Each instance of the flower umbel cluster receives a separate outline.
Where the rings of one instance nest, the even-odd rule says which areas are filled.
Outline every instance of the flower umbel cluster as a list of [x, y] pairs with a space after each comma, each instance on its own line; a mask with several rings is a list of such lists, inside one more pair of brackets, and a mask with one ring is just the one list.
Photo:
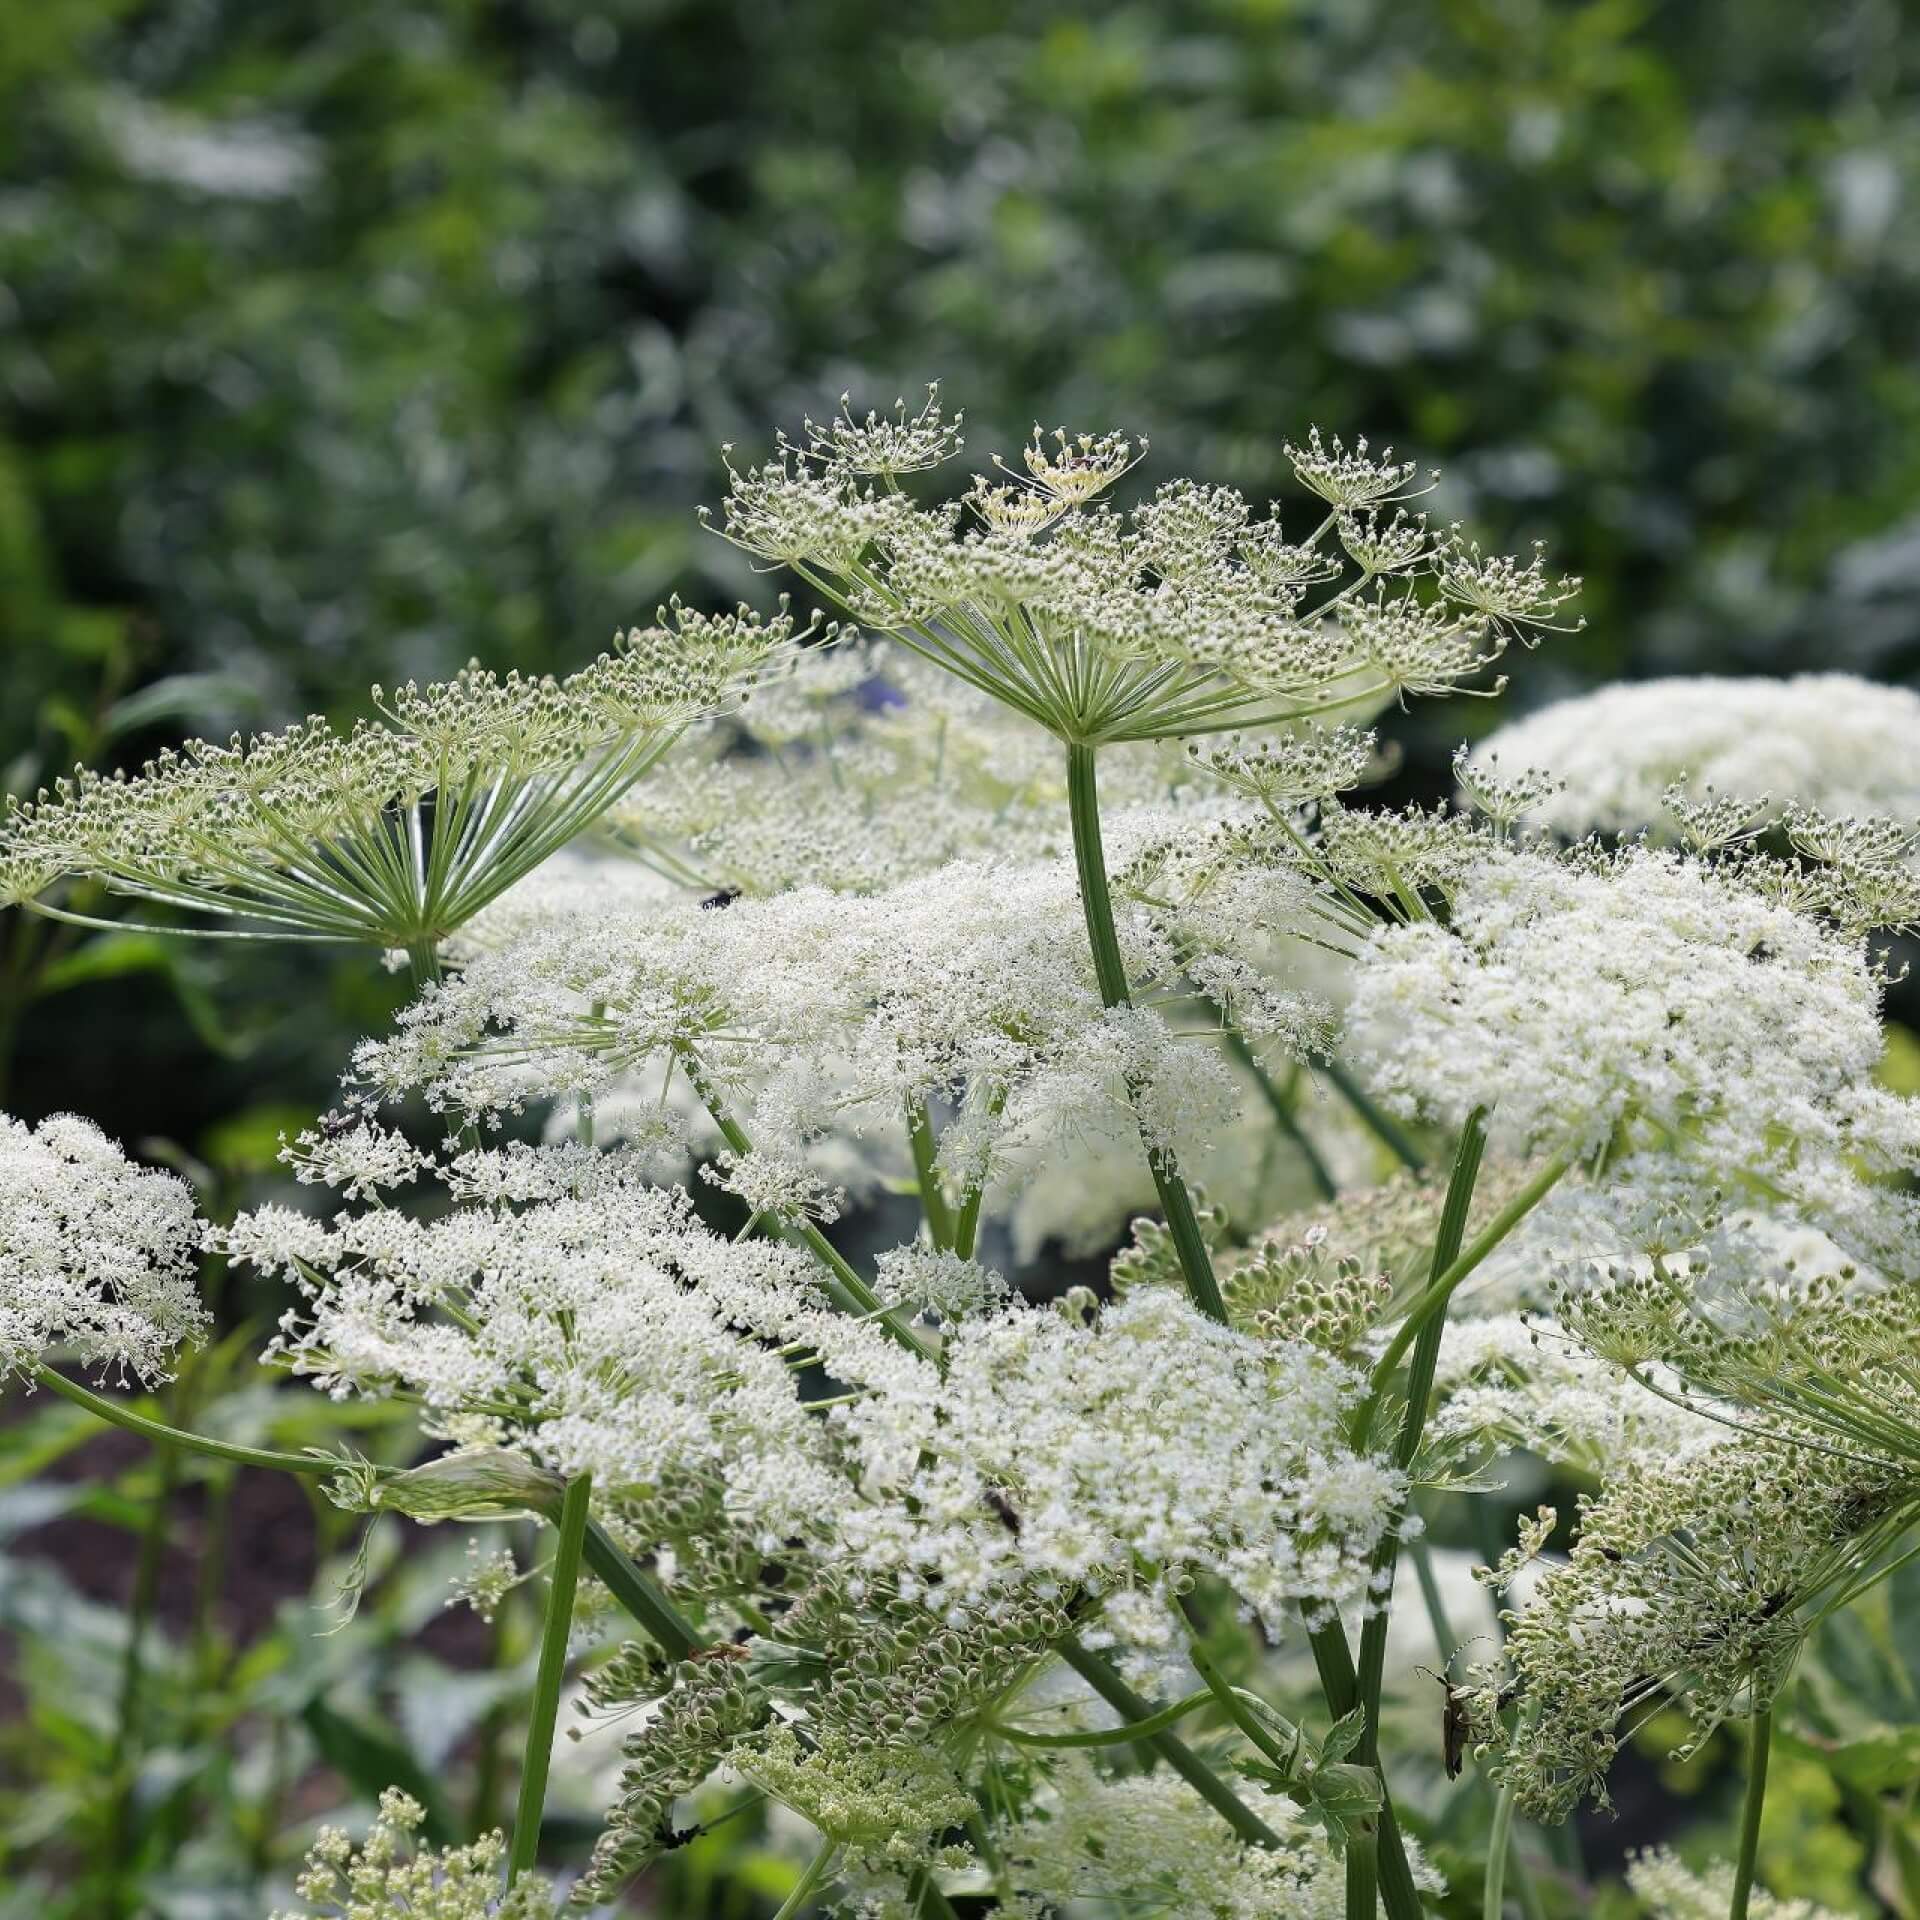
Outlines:
[[1920, 693], [1839, 674], [1808, 674], [1785, 679], [1671, 678], [1614, 686], [1548, 707], [1489, 735], [1472, 757], [1471, 772], [1490, 766], [1550, 769], [1557, 787], [1535, 812], [1538, 822], [1573, 838], [1594, 830], [1623, 834], [1661, 825], [1666, 791], [1676, 782], [1753, 801], [1799, 802], [1835, 815], [1887, 815], [1920, 822]]
[[555, 1920], [561, 1908], [544, 1880], [528, 1875], [517, 1876], [507, 1886], [505, 1837], [498, 1830], [465, 1847], [423, 1848], [416, 1837], [427, 1816], [421, 1804], [396, 1788], [381, 1795], [379, 1818], [358, 1848], [341, 1828], [322, 1828], [295, 1886], [306, 1911], [279, 1913], [273, 1920], [314, 1920], [317, 1914], [344, 1920]]
[[137, 1167], [89, 1121], [63, 1113], [32, 1127], [0, 1114], [0, 1373], [28, 1373], [43, 1360], [67, 1351], [90, 1368], [132, 1374], [149, 1384], [165, 1377], [177, 1347], [202, 1338], [211, 1326], [196, 1285], [199, 1226], [190, 1191], [174, 1174]]
[[656, 627], [620, 635], [613, 650], [564, 681], [500, 678], [475, 666], [445, 685], [372, 692], [379, 716], [342, 735], [319, 717], [285, 731], [219, 745], [199, 740], [159, 756], [137, 775], [105, 777], [82, 768], [31, 803], [14, 803], [0, 839], [0, 902], [61, 914], [46, 896], [61, 882], [85, 881], [193, 916], [184, 929], [358, 941], [395, 949], [428, 949], [584, 829], [642, 776], [688, 725], [744, 692], [794, 637], [790, 617], [703, 616], [675, 604]]
[[1124, 517], [1101, 500], [1146, 452], [1121, 433], [1035, 435], [1017, 465], [1001, 460], [959, 500], [924, 509], [895, 485], [895, 473], [944, 459], [947, 443], [934, 398], [914, 421], [809, 428], [803, 445], [781, 438], [766, 465], [733, 469], [722, 522], [726, 537], [767, 563], [789, 567], [856, 617], [1073, 744], [1185, 736], [1383, 704], [1403, 692], [1450, 692], [1481, 673], [1511, 637], [1547, 625], [1578, 582], [1550, 580], [1539, 564], [1485, 559], [1473, 545], [1402, 510], [1384, 522], [1380, 512], [1414, 492], [1412, 465], [1313, 433], [1289, 453], [1299, 483], [1329, 509], [1303, 541], [1292, 542], [1233, 489], [1175, 479]]

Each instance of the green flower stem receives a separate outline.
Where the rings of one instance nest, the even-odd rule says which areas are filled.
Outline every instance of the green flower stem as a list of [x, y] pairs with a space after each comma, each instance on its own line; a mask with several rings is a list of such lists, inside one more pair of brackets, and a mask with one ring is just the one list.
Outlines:
[[1281, 1087], [1277, 1086], [1239, 1032], [1229, 1024], [1224, 1010], [1216, 1007], [1227, 1051], [1253, 1079], [1278, 1128], [1303, 1161], [1315, 1189], [1322, 1200], [1332, 1201], [1339, 1190], [1326, 1162], [1301, 1125]]
[[1428, 1322], [1443, 1314], [1454, 1290], [1486, 1259], [1567, 1172], [1576, 1158], [1570, 1149], [1552, 1157], [1467, 1248], [1431, 1283], [1404, 1319], [1373, 1370], [1369, 1395], [1355, 1417], [1353, 1441], [1356, 1450], [1363, 1450], [1371, 1436], [1382, 1393]]
[[683, 1660], [706, 1643], [651, 1578], [639, 1569], [596, 1520], [588, 1519], [583, 1546], [585, 1566], [606, 1586], [612, 1596], [647, 1632], [673, 1660]]
[[[985, 1192], [985, 1177], [966, 1191], [955, 1219], [952, 1248], [959, 1258], [971, 1260], [974, 1256], [980, 1219]], [[1005, 1105], [1005, 1089], [992, 1092], [987, 1101], [987, 1111], [991, 1117], [997, 1117]]]
[[226, 1442], [180, 1429], [140, 1414], [122, 1402], [96, 1393], [41, 1363], [33, 1369], [34, 1380], [104, 1420], [164, 1446], [177, 1447], [234, 1464], [259, 1467], [316, 1477], [337, 1473], [350, 1463], [325, 1454], [296, 1454]]
[[1238, 1689], [1232, 1687], [1206, 1649], [1202, 1630], [1185, 1601], [1175, 1602], [1188, 1635], [1188, 1656], [1205, 1682], [1210, 1694], [1248, 1741], [1276, 1767], [1284, 1772], [1290, 1769], [1298, 1754], [1289, 1751], [1246, 1705]]
[[1211, 1687], [1206, 1687], [1168, 1706], [1148, 1715], [1146, 1719], [1109, 1729], [1053, 1734], [1040, 1733], [995, 1723], [991, 1729], [997, 1736], [1021, 1745], [1049, 1748], [1083, 1748], [1136, 1743], [1171, 1726], [1197, 1708], [1214, 1702], [1215, 1696]]
[[1065, 1662], [1102, 1698], [1132, 1724], [1136, 1739], [1171, 1767], [1227, 1820], [1244, 1841], [1275, 1849], [1281, 1844], [1279, 1836], [1236, 1796], [1216, 1772], [1173, 1735], [1167, 1731], [1142, 1732], [1143, 1725], [1154, 1718], [1154, 1710], [1102, 1659], [1069, 1637], [1056, 1648]]
[[1361, 1120], [1407, 1169], [1417, 1174], [1425, 1171], [1425, 1160], [1405, 1130], [1379, 1107], [1338, 1060], [1329, 1058], [1322, 1064], [1325, 1074]]
[[1380, 1895], [1379, 1856], [1380, 1824], [1372, 1818], [1355, 1821], [1347, 1830], [1345, 1861], [1345, 1920], [1377, 1920]]
[[1423, 1536], [1409, 1543], [1406, 1550], [1414, 1566], [1424, 1606], [1443, 1663], [1461, 1646], [1447, 1612], [1432, 1563], [1432, 1555]]
[[509, 1879], [533, 1868], [538, 1855], [541, 1824], [591, 1495], [591, 1476], [582, 1473], [568, 1482], [561, 1507], [534, 1692], [527, 1728], [509, 1866]]
[[925, 1106], [910, 1104], [908, 1110], [908, 1135], [925, 1225], [935, 1250], [948, 1250], [954, 1243], [954, 1221], [936, 1169], [937, 1146], [930, 1117]]
[[[845, 1313], [874, 1318], [900, 1344], [924, 1358], [932, 1359], [934, 1351], [889, 1309], [812, 1221], [803, 1220], [793, 1226], [777, 1229], [781, 1236], [805, 1248], [827, 1271], [826, 1291], [833, 1304]], [[750, 1138], [721, 1103], [697, 1057], [683, 1050], [681, 1056], [690, 1081], [731, 1151], [743, 1156], [754, 1151]]]
[[1485, 1872], [1482, 1911], [1483, 1920], [1502, 1920], [1504, 1908], [1504, 1882], [1511, 1841], [1516, 1789], [1509, 1783], [1500, 1790], [1496, 1805]]
[[1738, 1850], [1727, 1920], [1747, 1920], [1755, 1874], [1760, 1828], [1766, 1790], [1772, 1730], [1772, 1712], [1770, 1706], [1756, 1711], [1750, 1722], [1747, 1777]]
[[[1409, 1866], [1387, 1783], [1381, 1776], [1382, 1800], [1375, 1851], [1379, 1893], [1391, 1920], [1422, 1920], [1424, 1909]], [[1337, 1618], [1309, 1634], [1310, 1643], [1329, 1712], [1336, 1722], [1359, 1706], [1358, 1678], [1343, 1629]]]
[[[1390, 1521], [1375, 1555], [1374, 1587], [1382, 1600], [1363, 1626], [1358, 1671], [1360, 1698], [1367, 1721], [1358, 1756], [1367, 1764], [1377, 1764], [1377, 1740], [1389, 1614], [1404, 1509]], [[1429, 1295], [1458, 1259], [1486, 1140], [1486, 1108], [1476, 1108], [1469, 1118], [1457, 1150], [1430, 1267]], [[1424, 1324], [1413, 1346], [1405, 1395], [1404, 1413], [1394, 1451], [1395, 1465], [1404, 1473], [1411, 1468], [1421, 1439], [1445, 1321], [1445, 1298]]]
[[922, 1920], [957, 1920], [955, 1910], [928, 1870], [918, 1868], [909, 1879], [907, 1893], [911, 1910]]
[[774, 1916], [774, 1920], [794, 1920], [812, 1904], [813, 1896], [828, 1878], [839, 1853], [838, 1843], [828, 1838], [822, 1845]]
[[[1080, 890], [1098, 989], [1106, 1007], [1130, 1007], [1132, 1001], [1115, 925], [1101, 834], [1095, 769], [1096, 749], [1077, 741], [1068, 745], [1068, 799]], [[1186, 1184], [1161, 1149], [1144, 1136], [1148, 1162], [1186, 1285], [1196, 1307], [1224, 1325], [1228, 1317]]]
[[[162, 1444], [231, 1463], [283, 1471], [309, 1477], [325, 1477], [354, 1464], [325, 1454], [294, 1454], [220, 1441], [147, 1418], [118, 1401], [92, 1392], [43, 1365], [35, 1369], [35, 1380], [110, 1423]], [[705, 1643], [650, 1577], [636, 1567], [597, 1521], [588, 1520], [583, 1550], [585, 1562], [618, 1602], [674, 1659], [683, 1659]], [[375, 1467], [382, 1477], [395, 1469]]]

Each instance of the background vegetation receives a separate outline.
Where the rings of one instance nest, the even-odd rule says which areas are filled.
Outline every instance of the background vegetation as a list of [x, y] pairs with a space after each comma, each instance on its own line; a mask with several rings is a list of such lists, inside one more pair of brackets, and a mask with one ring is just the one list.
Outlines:
[[[769, 594], [691, 515], [716, 489], [718, 442], [764, 443], [772, 422], [943, 381], [980, 450], [1023, 437], [1031, 417], [1146, 431], [1159, 474], [1190, 471], [1261, 494], [1306, 423], [1370, 433], [1446, 468], [1439, 504], [1584, 573], [1589, 630], [1520, 663], [1508, 711], [1609, 677], [1841, 667], [1892, 680], [1920, 669], [1920, 40], [1900, 1], [1176, 0], [1075, 8], [1039, 0], [498, 0], [32, 0], [0, 37], [0, 772], [27, 791], [76, 759], [135, 761], [169, 738], [359, 708], [369, 682], [441, 675], [470, 658], [531, 669], [575, 665], [671, 589], [706, 602]], [[393, 1775], [404, 1740], [451, 1830], [497, 1805], [490, 1718], [525, 1682], [525, 1623], [507, 1609], [492, 1639], [439, 1613], [448, 1548], [397, 1567], [347, 1634], [316, 1640], [306, 1594], [341, 1530], [272, 1489], [93, 1441], [71, 1409], [33, 1404], [0, 1442], [0, 1621], [14, 1654], [1, 1705], [0, 1915], [255, 1916], [304, 1819]], [[30, 1119], [68, 1105], [193, 1172], [216, 1210], [270, 1181], [276, 1134], [323, 1106], [347, 1043], [379, 1022], [397, 989], [361, 961], [221, 954], [118, 935], [77, 944], [0, 924], [0, 1054], [8, 1107]], [[1814, 1761], [1771, 1800], [1765, 1874], [1777, 1887], [1868, 1910], [1847, 1796]], [[309, 1397], [268, 1394], [246, 1359], [270, 1299], [225, 1302], [234, 1335], [178, 1387], [232, 1431], [299, 1445]], [[1673, 1790], [1708, 1836], [1729, 1810], [1713, 1757], [1674, 1778], [1655, 1740], [1622, 1824], [1588, 1836], [1599, 1863], [1670, 1822]], [[661, 1910], [748, 1915], [786, 1870], [746, 1844], [679, 1855]], [[1494, 715], [1456, 702], [1400, 723], [1410, 788], [1437, 785], [1451, 738]], [[1834, 1685], [1832, 1712], [1917, 1675], [1895, 1614]]]

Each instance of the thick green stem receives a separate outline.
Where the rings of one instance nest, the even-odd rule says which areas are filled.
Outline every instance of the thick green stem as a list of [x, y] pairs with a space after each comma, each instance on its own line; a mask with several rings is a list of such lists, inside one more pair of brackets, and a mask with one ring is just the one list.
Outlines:
[[946, 1250], [954, 1244], [954, 1221], [940, 1182], [936, 1164], [937, 1146], [930, 1117], [924, 1105], [910, 1105], [908, 1109], [908, 1135], [925, 1225], [930, 1240], [935, 1250]]
[[1747, 1920], [1756, 1866], [1760, 1829], [1766, 1791], [1772, 1728], [1771, 1707], [1756, 1710], [1750, 1723], [1747, 1776], [1739, 1843], [1727, 1920]]
[[[1427, 1291], [1407, 1318], [1410, 1324], [1433, 1301], [1413, 1339], [1413, 1360], [1407, 1372], [1407, 1402], [1393, 1461], [1405, 1472], [1419, 1450], [1448, 1298], [1472, 1267], [1461, 1267], [1461, 1244], [1486, 1142], [1486, 1110], [1476, 1107], [1461, 1135], [1428, 1274]], [[1381, 1602], [1359, 1631], [1359, 1667], [1356, 1671], [1338, 1619], [1312, 1637], [1324, 1687], [1331, 1673], [1350, 1705], [1338, 1705], [1329, 1689], [1327, 1703], [1337, 1717], [1358, 1707], [1365, 1717], [1356, 1759], [1377, 1769], [1380, 1763], [1380, 1685], [1386, 1671], [1386, 1626], [1400, 1544], [1397, 1516], [1374, 1557]], [[1419, 1903], [1389, 1802], [1380, 1815], [1380, 1844], [1367, 1855], [1348, 1855], [1348, 1907], [1378, 1884], [1390, 1913], [1419, 1912]], [[1373, 1437], [1373, 1416], [1388, 1374], [1378, 1370], [1353, 1437], [1358, 1451]], [[1356, 1889], [1356, 1873], [1368, 1886]]]
[[825, 1840], [775, 1915], [773, 1920], [795, 1920], [811, 1903], [814, 1895], [829, 1876], [839, 1851], [838, 1842]]
[[1551, 1158], [1466, 1249], [1430, 1284], [1399, 1326], [1373, 1370], [1369, 1394], [1356, 1415], [1352, 1437], [1356, 1450], [1363, 1450], [1369, 1440], [1382, 1393], [1426, 1325], [1443, 1313], [1454, 1291], [1486, 1259], [1567, 1172], [1576, 1156], [1570, 1150]]
[[1379, 1903], [1379, 1827], [1374, 1819], [1363, 1819], [1352, 1824], [1347, 1831], [1345, 1863], [1345, 1920], [1377, 1920]]
[[1143, 1724], [1155, 1718], [1154, 1709], [1099, 1657], [1069, 1638], [1057, 1647], [1062, 1658], [1102, 1698], [1134, 1726], [1140, 1742], [1175, 1771], [1227, 1820], [1244, 1841], [1274, 1849], [1281, 1844], [1279, 1836], [1235, 1795], [1213, 1770], [1169, 1731], [1146, 1732]]
[[[1375, 1586], [1380, 1602], [1363, 1627], [1358, 1672], [1360, 1696], [1367, 1723], [1360, 1754], [1369, 1765], [1377, 1762], [1377, 1739], [1389, 1613], [1404, 1508], [1389, 1525], [1375, 1556]], [[1458, 1259], [1486, 1139], [1486, 1109], [1476, 1109], [1468, 1119], [1456, 1155], [1429, 1270], [1429, 1293]], [[1445, 1322], [1444, 1298], [1414, 1341], [1405, 1395], [1404, 1413], [1395, 1448], [1395, 1465], [1405, 1473], [1418, 1452]]]
[[155, 1450], [159, 1479], [143, 1527], [127, 1621], [114, 1740], [109, 1766], [108, 1871], [117, 1912], [130, 1894], [137, 1905], [137, 1890], [122, 1883], [131, 1857], [138, 1767], [143, 1737], [146, 1645], [158, 1596], [159, 1579], [179, 1467], [179, 1451], [170, 1445]]
[[[1379, 1891], [1391, 1920], [1422, 1920], [1423, 1906], [1410, 1870], [1387, 1783], [1382, 1775], [1381, 1784], [1383, 1798], [1378, 1823], [1376, 1856]], [[1310, 1634], [1310, 1643], [1328, 1710], [1335, 1721], [1344, 1717], [1359, 1705], [1358, 1677], [1342, 1626], [1336, 1618]]]
[[509, 1864], [509, 1879], [533, 1868], [538, 1855], [541, 1823], [590, 1504], [591, 1479], [583, 1473], [568, 1482], [561, 1509], [555, 1553], [549, 1575], [548, 1594], [534, 1694], [529, 1716]]
[[[955, 1219], [951, 1249], [961, 1258], [971, 1260], [974, 1256], [985, 1193], [985, 1174], [965, 1192]], [[1006, 1092], [1002, 1089], [992, 1093], [987, 1100], [987, 1113], [997, 1117], [1004, 1105]]]
[[[1096, 750], [1090, 745], [1075, 743], [1068, 746], [1068, 798], [1079, 885], [1097, 984], [1105, 1007], [1131, 1007], [1129, 984], [1115, 926], [1101, 834], [1095, 768]], [[1150, 1139], [1142, 1126], [1143, 1144], [1169, 1232], [1190, 1295], [1198, 1309], [1224, 1325], [1227, 1315], [1189, 1192], [1162, 1145]]]
[[981, 1210], [984, 1197], [984, 1182], [969, 1188], [955, 1219], [952, 1249], [961, 1259], [971, 1260], [974, 1256]]
[[1504, 1881], [1510, 1849], [1514, 1813], [1515, 1789], [1509, 1784], [1501, 1788], [1496, 1804], [1485, 1873], [1482, 1910], [1483, 1920], [1502, 1920], [1504, 1905]]

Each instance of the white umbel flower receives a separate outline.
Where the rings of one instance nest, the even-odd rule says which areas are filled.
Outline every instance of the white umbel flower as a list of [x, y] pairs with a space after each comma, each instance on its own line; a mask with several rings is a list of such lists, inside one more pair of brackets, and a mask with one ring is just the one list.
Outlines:
[[0, 1114], [0, 1374], [28, 1371], [53, 1350], [69, 1350], [90, 1367], [129, 1372], [150, 1383], [166, 1376], [176, 1347], [204, 1336], [209, 1323], [194, 1282], [198, 1228], [190, 1190], [170, 1173], [137, 1167], [91, 1122], [70, 1114], [53, 1116], [34, 1127]]
[[314, 1920], [319, 1913], [348, 1920], [512, 1920], [554, 1920], [561, 1908], [555, 1894], [540, 1875], [508, 1876], [506, 1838], [497, 1829], [469, 1845], [442, 1849], [421, 1845], [417, 1836], [427, 1817], [421, 1804], [395, 1787], [382, 1793], [376, 1823], [358, 1847], [342, 1829], [322, 1826], [294, 1885], [304, 1910], [277, 1913], [273, 1920]]
[[1660, 823], [1667, 788], [1684, 777], [1691, 790], [1804, 803], [1837, 815], [1882, 815], [1920, 820], [1920, 693], [1840, 674], [1809, 674], [1784, 679], [1679, 677], [1613, 686], [1548, 707], [1493, 732], [1474, 752], [1472, 767], [1548, 768], [1562, 784], [1533, 814], [1537, 822], [1573, 837], [1592, 830], [1627, 833]]
[[1638, 848], [1611, 860], [1559, 861], [1534, 853], [1490, 849], [1467, 870], [1454, 895], [1450, 925], [1424, 920], [1377, 933], [1356, 971], [1347, 1032], [1350, 1057], [1394, 1110], [1461, 1126], [1473, 1105], [1495, 1099], [1494, 1139], [1513, 1150], [1596, 1149], [1628, 1118], [1655, 1125], [1739, 1168], [1766, 1161], [1773, 1130], [1832, 1131], [1835, 1105], [1870, 1080], [1881, 1050], [1879, 981], [1860, 942], [1765, 898], [1709, 864]]

